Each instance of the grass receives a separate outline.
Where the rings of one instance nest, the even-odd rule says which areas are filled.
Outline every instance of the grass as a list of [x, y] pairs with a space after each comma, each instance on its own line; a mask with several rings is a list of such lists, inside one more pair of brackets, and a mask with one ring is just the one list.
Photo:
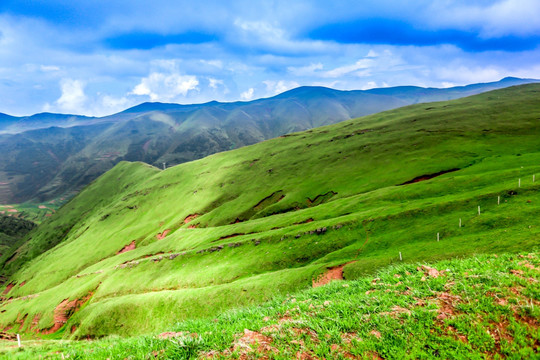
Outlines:
[[539, 321], [540, 315], [540, 260], [538, 252], [518, 254], [481, 255], [470, 258], [441, 261], [433, 265], [400, 263], [386, 268], [373, 277], [363, 277], [354, 281], [337, 281], [325, 286], [285, 296], [279, 296], [263, 305], [225, 312], [213, 318], [180, 322], [173, 326], [170, 332], [158, 335], [127, 338], [111, 337], [97, 341], [29, 343], [20, 349], [8, 348], [7, 343], [0, 348], [4, 357], [12, 359], [56, 358], [81, 359], [131, 359], [260, 358], [281, 359], [300, 358], [305, 359], [328, 358], [342, 359], [355, 358], [422, 359], [435, 357], [461, 359], [507, 358], [514, 359], [537, 358], [540, 339]]
[[[400, 251], [404, 262], [432, 261], [483, 253], [528, 251], [538, 245], [540, 232], [540, 162], [539, 85], [528, 85], [501, 90], [456, 101], [416, 105], [287, 136], [162, 170], [144, 164], [123, 162], [91, 184], [0, 259], [11, 288], [0, 306], [0, 326], [32, 336], [40, 336], [55, 324], [59, 303], [91, 297], [68, 311], [67, 323], [49, 338], [76, 339], [114, 335], [127, 336], [152, 333], [172, 326], [176, 321], [216, 316], [228, 309], [261, 303], [277, 296], [307, 288], [327, 268], [352, 262], [344, 267], [344, 276], [351, 280], [399, 263]], [[399, 185], [420, 176], [453, 169], [460, 169], [413, 185]], [[132, 242], [136, 249], [118, 253]]]

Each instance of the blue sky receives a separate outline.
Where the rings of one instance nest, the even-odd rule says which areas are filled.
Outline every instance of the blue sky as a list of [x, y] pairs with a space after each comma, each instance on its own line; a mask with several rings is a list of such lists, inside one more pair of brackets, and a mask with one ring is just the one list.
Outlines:
[[16, 115], [27, 115], [44, 111], [93, 115], [107, 115], [145, 101], [189, 103], [217, 100], [226, 101], [247, 100], [270, 96], [300, 85], [319, 85], [342, 89], [364, 89], [383, 86], [412, 85], [441, 87], [499, 80], [507, 76], [540, 78], [540, 0], [453, 0], [306, 1], [302, 0], [233, 1], [97, 0], [43, 0], [39, 1], [1, 0], [0, 5], [0, 112]]

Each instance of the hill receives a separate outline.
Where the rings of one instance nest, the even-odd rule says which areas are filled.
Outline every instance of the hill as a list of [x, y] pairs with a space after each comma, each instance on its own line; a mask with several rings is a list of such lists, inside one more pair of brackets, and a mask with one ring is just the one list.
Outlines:
[[124, 339], [113, 338], [91, 342], [35, 342], [23, 339], [24, 347], [18, 351], [8, 348], [13, 341], [0, 343], [0, 355], [10, 359], [58, 358], [61, 353], [65, 358], [94, 359], [154, 358], [158, 359], [241, 358], [260, 358], [273, 357], [286, 359], [349, 358], [415, 359], [422, 358], [535, 358], [538, 353], [538, 320], [540, 316], [536, 295], [540, 290], [540, 262], [537, 252], [514, 255], [485, 255], [433, 264], [402, 264], [390, 267], [378, 273], [376, 277], [364, 277], [356, 281], [338, 282], [288, 296], [280, 296], [263, 305], [227, 312], [212, 319], [178, 322], [167, 332], [157, 335]]
[[199, 159], [212, 154], [245, 146], [286, 134], [331, 124], [357, 117], [420, 102], [453, 99], [503, 87], [535, 81], [527, 79], [506, 78], [498, 82], [443, 89], [408, 87], [387, 88], [364, 91], [341, 91], [320, 87], [300, 87], [270, 98], [244, 102], [225, 103], [213, 102], [189, 105], [154, 103], [144, 103], [117, 114], [101, 118], [96, 118], [44, 113], [9, 121], [3, 128], [0, 121], [0, 147], [0, 204], [14, 204], [28, 201], [43, 202], [72, 196], [92, 181], [121, 161], [142, 161], [160, 168]]
[[479, 253], [524, 251], [539, 245], [540, 184], [533, 179], [540, 171], [539, 84], [533, 84], [499, 90], [458, 100], [410, 106], [290, 135], [161, 170], [142, 163], [121, 162], [94, 182], [26, 237], [26, 242], [1, 258], [2, 267], [9, 278], [3, 292], [6, 299], [0, 304], [0, 326], [13, 331], [79, 338], [150, 333], [169, 327], [181, 319], [214, 316], [228, 308], [249, 305], [311, 286], [326, 278], [339, 277], [354, 279], [394, 263], [442, 259]]

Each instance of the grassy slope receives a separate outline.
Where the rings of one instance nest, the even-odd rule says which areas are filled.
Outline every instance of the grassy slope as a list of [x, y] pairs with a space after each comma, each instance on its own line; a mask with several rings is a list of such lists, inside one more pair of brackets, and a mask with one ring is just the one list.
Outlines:
[[93, 342], [40, 342], [24, 341], [25, 346], [20, 350], [9, 348], [14, 342], [0, 344], [0, 355], [12, 359], [56, 358], [91, 359], [144, 359], [233, 358], [312, 359], [321, 358], [344, 359], [356, 358], [377, 359], [424, 359], [436, 357], [458, 359], [508, 358], [513, 359], [537, 358], [540, 339], [540, 260], [538, 252], [519, 255], [486, 255], [460, 260], [443, 261], [432, 266], [408, 264], [392, 266], [377, 274], [376, 278], [364, 277], [356, 281], [338, 282], [285, 297], [278, 297], [261, 306], [226, 312], [213, 319], [184, 321], [174, 325], [170, 340], [154, 336], [137, 337], [126, 339], [110, 338]]
[[[33, 258], [10, 278], [16, 286], [7, 295], [17, 299], [1, 304], [0, 324], [21, 332], [52, 327], [54, 308], [64, 300], [81, 298], [91, 291], [92, 297], [57, 334], [75, 337], [146, 333], [165, 328], [180, 319], [215, 315], [226, 308], [260, 302], [276, 295], [304, 288], [327, 267], [357, 260], [344, 268], [346, 278], [355, 278], [397, 261], [400, 251], [406, 262], [453, 257], [478, 252], [518, 251], [531, 248], [539, 243], [540, 182], [532, 184], [532, 174], [540, 174], [540, 124], [538, 120], [540, 85], [525, 85], [449, 102], [412, 106], [280, 138], [230, 152], [215, 155], [162, 171], [137, 163], [121, 163], [58, 211], [58, 215], [41, 225], [5, 267], [10, 272]], [[401, 186], [395, 186], [421, 175], [457, 168], [462, 169], [427, 181]], [[137, 249], [121, 254], [115, 254], [134, 240]], [[185, 225], [184, 219], [194, 213], [202, 215]], [[171, 230], [165, 238], [157, 241], [156, 234]], [[313, 229], [328, 228], [324, 234], [313, 233]], [[465, 226], [457, 228], [459, 217]], [[50, 252], [40, 253], [58, 243]], [[522, 178], [522, 187], [518, 189], [518, 178]], [[478, 204], [484, 212], [477, 216]], [[503, 203], [497, 207], [497, 195]], [[442, 241], [435, 241], [438, 231]]]

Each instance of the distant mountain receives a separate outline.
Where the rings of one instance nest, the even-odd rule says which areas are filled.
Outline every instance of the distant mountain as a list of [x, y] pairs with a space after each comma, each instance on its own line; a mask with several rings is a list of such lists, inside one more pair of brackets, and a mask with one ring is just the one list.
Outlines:
[[39, 129], [55, 126], [62, 127], [68, 127], [93, 123], [92, 120], [97, 118], [78, 115], [60, 114], [50, 113], [44, 112], [46, 113], [41, 113], [30, 116], [20, 117], [15, 117], [0, 113], [0, 134], [11, 134], [18, 133], [30, 130]]
[[0, 203], [18, 203], [30, 200], [46, 201], [62, 196], [70, 196], [122, 160], [145, 162], [161, 168], [163, 163], [170, 166], [198, 159], [211, 154], [252, 144], [289, 133], [310, 129], [415, 103], [454, 99], [494, 89], [537, 81], [529, 79], [505, 78], [498, 82], [472, 85], [442, 89], [407, 86], [366, 90], [343, 91], [320, 87], [299, 87], [273, 97], [246, 102], [221, 103], [216, 101], [200, 104], [187, 105], [163, 103], [144, 103], [113, 115], [99, 118], [45, 113], [19, 118], [0, 114]]

